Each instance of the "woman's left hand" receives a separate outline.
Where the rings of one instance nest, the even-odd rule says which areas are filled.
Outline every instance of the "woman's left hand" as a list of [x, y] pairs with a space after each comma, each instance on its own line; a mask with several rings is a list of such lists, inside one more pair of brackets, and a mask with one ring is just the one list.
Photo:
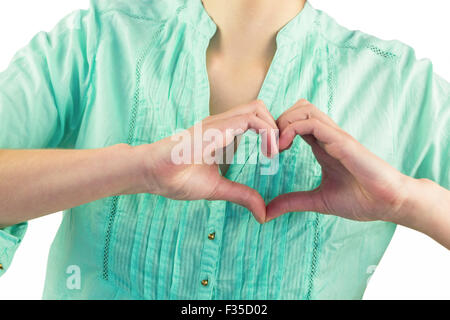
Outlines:
[[281, 115], [277, 121], [280, 132], [279, 147], [281, 152], [289, 148], [294, 138], [299, 135], [310, 145], [315, 156], [322, 168], [322, 180], [320, 186], [314, 190], [303, 192], [295, 192], [281, 195], [272, 200], [267, 207], [266, 222], [288, 212], [311, 211], [335, 215], [354, 220], [365, 221], [379, 220], [392, 221], [401, 214], [409, 193], [408, 188], [411, 178], [401, 173], [384, 161], [373, 154], [351, 136], [336, 125], [328, 116], [306, 100], [301, 100]]

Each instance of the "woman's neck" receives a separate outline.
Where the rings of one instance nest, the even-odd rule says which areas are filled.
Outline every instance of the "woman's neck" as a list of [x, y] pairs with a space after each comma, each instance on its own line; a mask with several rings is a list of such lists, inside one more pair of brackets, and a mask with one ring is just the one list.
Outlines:
[[299, 13], [304, 7], [306, 0], [203, 0], [203, 4], [205, 9], [216, 24], [218, 28], [217, 32], [211, 41], [210, 48], [211, 49], [229, 57], [234, 57], [241, 61], [249, 59], [260, 58], [272, 58], [276, 48], [275, 38], [278, 31]]

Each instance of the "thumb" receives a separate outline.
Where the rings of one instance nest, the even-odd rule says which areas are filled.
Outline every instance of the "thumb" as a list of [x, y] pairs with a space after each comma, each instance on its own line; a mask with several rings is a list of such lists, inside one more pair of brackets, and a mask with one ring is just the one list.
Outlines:
[[321, 195], [319, 190], [312, 190], [314, 191], [296, 192], [288, 193], [278, 196], [271, 201], [267, 206], [266, 211], [266, 218], [265, 222], [267, 222], [289, 212], [299, 212], [312, 211], [326, 213], [325, 207], [323, 203]]
[[240, 205], [248, 209], [254, 216], [256, 220], [260, 223], [264, 223], [266, 214], [266, 206], [264, 201], [261, 195], [255, 190], [247, 186], [229, 180], [221, 176], [221, 179], [215, 190], [213, 197], [209, 198], [209, 200], [223, 200], [232, 202]]

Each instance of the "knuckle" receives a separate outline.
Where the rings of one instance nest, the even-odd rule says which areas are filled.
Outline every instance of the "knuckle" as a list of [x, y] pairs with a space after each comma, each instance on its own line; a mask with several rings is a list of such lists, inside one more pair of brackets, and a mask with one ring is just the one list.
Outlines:
[[278, 126], [281, 130], [285, 128], [291, 124], [291, 122], [285, 119], [280, 119], [277, 123]]
[[248, 121], [254, 120], [257, 116], [257, 112], [255, 111], [250, 112], [245, 114], [245, 119]]
[[318, 127], [321, 123], [320, 120], [319, 120], [315, 118], [310, 118], [308, 121], [312, 122], [311, 123], [314, 127]]
[[255, 100], [253, 104], [251, 109], [253, 113], [257, 114], [261, 114], [267, 109], [262, 101], [262, 100]]
[[257, 110], [261, 112], [265, 112], [267, 109], [267, 108], [263, 101], [262, 100], [258, 100], [259, 102], [257, 106]]
[[258, 114], [260, 115], [264, 113], [264, 108], [262, 106], [258, 105], [254, 111], [254, 112], [257, 116]]
[[306, 111], [311, 113], [312, 112], [316, 110], [315, 106], [311, 104], [307, 104], [309, 105], [306, 105], [302, 108]]
[[302, 106], [310, 104], [311, 103], [307, 100], [303, 98], [299, 100], [298, 99], [297, 105]]
[[208, 116], [205, 118], [204, 118], [203, 122], [207, 123], [212, 121], [214, 120], [214, 116], [210, 115]]
[[296, 122], [292, 122], [294, 123], [290, 123], [283, 129], [283, 133], [285, 133], [291, 131], [295, 131], [295, 128], [297, 124]]
[[256, 106], [261, 107], [259, 108], [264, 108], [266, 107], [264, 101], [260, 99], [258, 99], [254, 101]]

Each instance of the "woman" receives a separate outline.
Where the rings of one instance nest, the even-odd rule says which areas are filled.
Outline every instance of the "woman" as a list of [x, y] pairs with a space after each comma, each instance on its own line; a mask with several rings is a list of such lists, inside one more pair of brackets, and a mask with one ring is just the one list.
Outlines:
[[450, 249], [450, 163], [449, 159], [450, 85], [433, 73], [431, 62], [416, 60], [412, 49], [398, 42], [386, 42], [360, 32], [345, 29], [303, 0], [221, 1], [121, 1], [93, 0], [90, 10], [79, 11], [65, 18], [52, 32], [37, 35], [0, 76], [0, 204], [0, 262], [5, 273], [26, 229], [27, 220], [65, 209], [64, 218], [50, 252], [44, 299], [357, 299], [363, 296], [369, 268], [379, 262], [398, 223], [423, 232]]

